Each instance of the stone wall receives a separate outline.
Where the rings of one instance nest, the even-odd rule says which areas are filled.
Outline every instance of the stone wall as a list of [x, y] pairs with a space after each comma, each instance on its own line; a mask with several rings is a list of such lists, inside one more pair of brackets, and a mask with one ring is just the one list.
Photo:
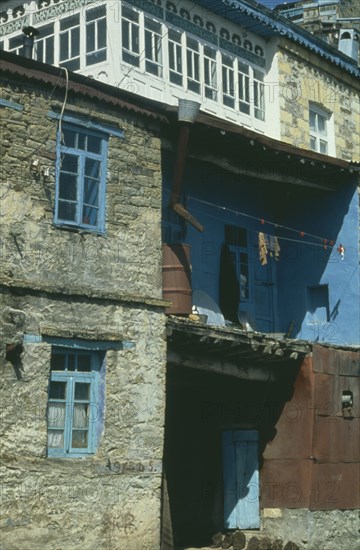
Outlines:
[[[70, 93], [65, 112], [86, 117], [124, 131], [124, 138], [109, 137], [105, 235], [61, 229], [53, 225], [54, 214], [56, 137], [58, 122], [47, 115], [50, 110], [61, 109], [64, 99], [64, 91], [55, 91], [50, 99], [51, 89], [32, 85], [27, 86], [7, 80], [3, 84], [1, 99], [18, 103], [24, 109], [20, 111], [6, 107], [1, 109], [2, 183], [3, 266], [5, 282], [43, 288], [58, 288], [77, 293], [86, 287], [87, 291], [110, 291], [120, 295], [161, 298], [161, 238], [160, 225], [161, 187], [160, 142], [157, 131], [150, 119], [144, 120], [125, 111], [117, 111], [99, 102], [95, 103]], [[40, 169], [49, 167], [49, 176], [31, 174], [30, 163], [38, 160]]]
[[351, 510], [312, 511], [305, 509], [286, 509], [278, 510], [272, 509], [270, 514], [265, 514], [263, 518], [263, 534], [273, 539], [282, 539], [284, 542], [290, 540], [297, 544], [301, 550], [331, 550], [335, 549], [342, 550], [356, 550], [358, 547], [358, 511]]
[[[67, 108], [71, 113], [90, 114], [91, 118], [125, 129], [125, 138], [110, 137], [107, 187], [106, 236], [57, 228], [53, 224], [55, 139], [57, 123], [46, 115], [50, 108], [61, 107], [63, 99], [62, 91], [48, 88], [43, 82], [38, 89], [23, 82], [6, 81], [1, 98], [21, 104], [24, 108], [2, 107], [2, 252], [3, 274], [0, 360], [2, 417], [2, 461], [1, 537], [3, 550], [53, 548], [61, 549], [152, 550], [160, 547], [160, 524], [166, 352], [164, 304], [161, 299], [160, 196], [160, 148], [154, 123], [87, 99], [69, 94]], [[98, 437], [95, 453], [84, 458], [55, 458], [47, 456], [47, 408], [51, 346], [44, 336], [108, 343], [102, 375], [102, 397], [97, 404]], [[29, 165], [33, 158], [51, 169], [49, 178], [31, 176]]]
[[360, 91], [359, 84], [356, 78], [322, 60], [319, 56], [311, 54], [297, 46], [291, 45], [283, 40], [280, 46], [278, 54], [281, 129], [281, 139], [295, 146], [310, 149], [309, 122], [309, 102], [314, 102], [333, 114], [335, 145], [336, 150], [334, 156], [347, 160], [360, 161]]

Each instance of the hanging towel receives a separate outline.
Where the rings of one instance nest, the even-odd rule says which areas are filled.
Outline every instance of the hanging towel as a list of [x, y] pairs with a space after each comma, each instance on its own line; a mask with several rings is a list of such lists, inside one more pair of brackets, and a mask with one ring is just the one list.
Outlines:
[[269, 236], [268, 240], [269, 242], [268, 247], [270, 254], [271, 257], [275, 257], [275, 258], [278, 262], [280, 255], [280, 247], [277, 236]]
[[259, 233], [258, 238], [259, 256], [261, 264], [262, 265], [266, 265], [267, 263], [267, 250], [266, 241], [264, 233], [260, 232]]

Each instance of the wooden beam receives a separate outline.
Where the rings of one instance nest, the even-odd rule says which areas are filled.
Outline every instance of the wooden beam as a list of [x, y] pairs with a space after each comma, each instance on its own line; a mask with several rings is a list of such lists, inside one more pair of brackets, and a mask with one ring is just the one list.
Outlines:
[[167, 357], [168, 364], [199, 370], [210, 373], [222, 374], [223, 375], [245, 380], [249, 380], [263, 382], [273, 382], [277, 381], [279, 377], [272, 369], [263, 367], [255, 366], [249, 364], [245, 365], [245, 364], [238, 365], [229, 361], [215, 360], [212, 359], [208, 360], [202, 356], [189, 355], [171, 350], [168, 350]]

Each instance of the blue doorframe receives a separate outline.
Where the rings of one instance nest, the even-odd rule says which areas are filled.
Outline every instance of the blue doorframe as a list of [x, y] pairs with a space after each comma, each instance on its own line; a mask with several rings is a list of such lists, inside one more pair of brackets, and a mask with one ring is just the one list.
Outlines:
[[223, 431], [223, 470], [224, 492], [224, 527], [230, 529], [256, 529], [260, 527], [259, 499], [259, 479], [258, 456], [258, 432], [254, 430]]

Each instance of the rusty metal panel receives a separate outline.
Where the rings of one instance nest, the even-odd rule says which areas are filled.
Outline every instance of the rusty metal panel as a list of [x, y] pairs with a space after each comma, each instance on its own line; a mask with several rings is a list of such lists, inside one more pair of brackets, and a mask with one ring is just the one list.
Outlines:
[[350, 464], [338, 463], [340, 464], [313, 464], [312, 469], [311, 499], [310, 504], [310, 509], [314, 510], [349, 509], [356, 509], [360, 507], [360, 493], [359, 489], [360, 483], [360, 473], [359, 464], [350, 463]]
[[286, 458], [298, 459], [303, 458], [312, 454], [312, 433], [314, 418], [313, 393], [314, 393], [314, 376], [311, 366], [311, 358], [306, 358], [301, 367], [295, 383], [293, 396], [290, 401], [286, 402], [276, 425], [276, 436], [267, 444], [263, 455], [265, 459]]
[[309, 506], [310, 499], [311, 483], [310, 473], [312, 465], [310, 460], [265, 460], [261, 474], [261, 497], [260, 499], [261, 507], [268, 508], [305, 508]]
[[358, 351], [346, 350], [342, 350], [321, 346], [314, 344], [313, 347], [313, 366], [314, 372], [320, 372], [330, 374], [336, 374], [352, 376], [360, 376], [360, 356]]
[[329, 416], [333, 417], [342, 416], [342, 393], [345, 391], [351, 391], [353, 395], [353, 404], [351, 412], [352, 416], [359, 418], [360, 416], [360, 377], [355, 377], [336, 375], [331, 375], [320, 373], [316, 373], [315, 378], [315, 414], [323, 416]]
[[319, 416], [315, 417], [312, 454], [319, 462], [323, 461], [337, 463], [346, 462], [360, 462], [360, 440], [359, 436], [360, 430], [360, 418], [343, 418], [341, 414], [341, 417], [334, 417], [330, 416], [324, 417]]
[[313, 410], [301, 409], [296, 402], [286, 403], [282, 414], [276, 426], [276, 435], [267, 445], [263, 454], [264, 459], [281, 459], [285, 458], [294, 459], [304, 458], [312, 454], [312, 433], [314, 418], [314, 414]]

